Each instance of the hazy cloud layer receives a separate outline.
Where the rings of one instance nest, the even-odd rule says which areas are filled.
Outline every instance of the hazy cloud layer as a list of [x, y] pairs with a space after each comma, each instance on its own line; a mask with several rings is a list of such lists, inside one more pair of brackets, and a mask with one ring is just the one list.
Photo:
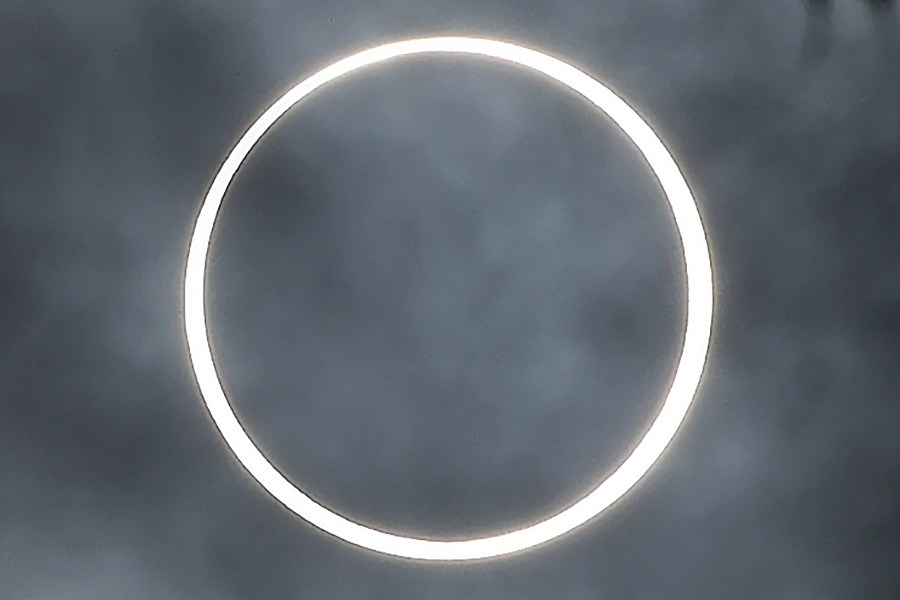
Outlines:
[[[891, 598], [900, 593], [900, 453], [897, 355], [900, 350], [900, 74], [894, 8], [870, 14], [864, 2], [836, 2], [831, 18], [806, 14], [802, 1], [406, 2], [53, 2], [8, 0], [0, 8], [0, 236], [4, 250], [0, 265], [0, 598], [471, 598], [800, 599]], [[718, 305], [709, 365], [689, 421], [650, 476], [603, 516], [565, 539], [528, 553], [478, 564], [434, 565], [388, 559], [335, 540], [292, 516], [250, 479], [227, 451], [204, 408], [188, 365], [181, 323], [181, 285], [187, 241], [202, 195], [232, 142], [281, 91], [335, 58], [385, 40], [444, 33], [487, 35], [541, 47], [607, 81], [641, 111], [668, 142], [696, 192], [714, 255]], [[349, 516], [388, 530], [453, 538], [512, 528], [576, 500], [622, 460], [654, 415], [674, 369], [686, 309], [677, 233], [653, 175], [621, 133], [579, 99], [524, 71], [491, 62], [444, 57], [398, 61], [348, 78], [308, 98], [263, 139], [233, 183], [215, 231], [209, 274], [212, 339], [226, 389], [247, 429], [276, 464], [310, 494]]]

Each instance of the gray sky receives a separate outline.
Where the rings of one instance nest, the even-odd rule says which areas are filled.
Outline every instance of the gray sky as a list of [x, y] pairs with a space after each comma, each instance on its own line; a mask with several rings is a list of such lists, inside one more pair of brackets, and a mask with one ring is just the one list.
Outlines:
[[[806, 22], [803, 3], [786, 0], [377, 2], [82, 2], [6, 0], [0, 7], [0, 290], [0, 597], [15, 599], [191, 598], [758, 599], [894, 598], [900, 594], [900, 373], [894, 359], [900, 351], [900, 98], [897, 46], [889, 11], [873, 19], [863, 2], [836, 2], [829, 33], [824, 20]], [[237, 136], [283, 91], [322, 65], [379, 42], [432, 34], [484, 35], [544, 49], [607, 82], [645, 116], [672, 149], [697, 196], [713, 255], [717, 301], [710, 360], [690, 417], [660, 462], [625, 498], [579, 531], [531, 552], [477, 563], [437, 565], [386, 558], [331, 538], [291, 514], [261, 489], [231, 456], [205, 410], [188, 364], [181, 320], [182, 273], [191, 226], [206, 188]], [[624, 458], [653, 418], [672, 375], [684, 325], [685, 294], [677, 230], [652, 174], [625, 137], [584, 101], [523, 70], [470, 57], [399, 60], [340, 81], [296, 106], [255, 148], [229, 191], [215, 232], [209, 268], [209, 316], [215, 355], [235, 410], [261, 448], [304, 491], [351, 518], [390, 531], [447, 538], [483, 535], [524, 524], [577, 500]]]

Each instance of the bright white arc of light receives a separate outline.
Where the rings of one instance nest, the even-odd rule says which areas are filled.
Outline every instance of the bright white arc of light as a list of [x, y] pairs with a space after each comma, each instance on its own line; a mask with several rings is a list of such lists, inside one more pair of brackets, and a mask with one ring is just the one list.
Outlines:
[[[346, 541], [374, 551], [405, 558], [438, 561], [461, 561], [487, 558], [521, 551], [557, 538], [592, 519], [625, 494], [646, 473], [663, 452], [684, 419], [698, 387], [708, 352], [712, 321], [713, 295], [711, 260], [704, 230], [693, 196], [676, 163], [656, 134], [629, 105], [600, 82], [568, 64], [534, 50], [501, 41], [461, 37], [437, 37], [402, 41], [365, 50], [334, 63], [295, 86], [268, 108], [239, 140], [214, 179], [197, 218], [189, 248], [185, 280], [185, 326], [190, 357], [201, 393], [214, 421], [229, 447], [248, 472], [270, 493], [286, 507], [320, 529]], [[208, 251], [215, 220], [229, 184], [246, 156], [269, 128], [296, 103], [320, 87], [344, 75], [393, 58], [424, 53], [467, 54], [500, 59], [532, 69], [564, 85], [585, 97], [613, 120], [635, 144], [652, 168], [669, 202], [682, 242], [687, 284], [687, 320], [682, 351], [673, 380], [661, 410], [638, 445], [619, 467], [590, 493], [562, 511], [546, 519], [517, 530], [483, 538], [447, 541], [412, 538], [380, 531], [352, 521], [317, 503], [287, 480], [259, 450], [241, 426], [227, 400], [215, 368], [207, 332], [204, 302], [205, 270]]]

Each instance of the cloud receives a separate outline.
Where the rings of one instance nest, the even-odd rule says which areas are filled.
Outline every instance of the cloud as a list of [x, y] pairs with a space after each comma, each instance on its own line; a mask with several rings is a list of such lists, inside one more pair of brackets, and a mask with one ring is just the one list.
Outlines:
[[[627, 2], [341, 2], [333, 3], [5, 3], [0, 12], [0, 106], [6, 122], [0, 152], [2, 331], [0, 457], [0, 597], [342, 597], [504, 598], [887, 597], [896, 594], [898, 459], [896, 283], [897, 104], [884, 45], [867, 36], [865, 12], [842, 8], [835, 15], [828, 56], [802, 62], [803, 11], [800, 3]], [[219, 440], [191, 378], [180, 322], [182, 273], [190, 224], [207, 185], [236, 136], [281, 90], [333, 59], [376, 42], [438, 32], [494, 35], [537, 45], [602, 77], [643, 112], [670, 144], [697, 193], [714, 253], [718, 299], [712, 359], [690, 420], [650, 476], [604, 517], [545, 549], [484, 564], [437, 566], [391, 560], [341, 544], [292, 517], [249, 479]], [[523, 72], [490, 63], [438, 59], [407, 61], [360, 74], [310, 98], [264, 139], [236, 179], [217, 226], [210, 268], [210, 310], [216, 358], [238, 413], [263, 450], [306, 490], [346, 514], [388, 529], [444, 536], [475, 535], [534, 519], [588, 491], [632, 447], [653, 414], [674, 368], [684, 310], [677, 235], [651, 174], [621, 134], [577, 99]]]

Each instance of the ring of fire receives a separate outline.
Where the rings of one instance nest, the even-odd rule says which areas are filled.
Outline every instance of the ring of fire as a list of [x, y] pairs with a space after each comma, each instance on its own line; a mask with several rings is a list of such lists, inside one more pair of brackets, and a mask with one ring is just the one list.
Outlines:
[[[625, 101], [599, 82], [572, 66], [535, 50], [496, 40], [459, 37], [436, 37], [395, 42], [368, 49], [334, 63], [296, 85], [269, 107], [238, 141], [214, 179], [199, 212], [189, 246], [184, 286], [185, 326], [190, 359], [204, 401], [223, 438], [243, 466], [273, 496], [293, 512], [320, 529], [357, 546], [405, 558], [439, 561], [480, 559], [522, 551], [559, 537], [590, 520], [625, 494], [655, 463], [675, 434], [690, 407], [702, 375], [709, 346], [713, 311], [713, 288], [710, 252], [696, 203], [676, 163], [654, 131]], [[214, 364], [207, 332], [205, 308], [205, 271], [210, 241], [217, 214], [231, 180], [255, 144], [274, 123], [302, 98], [344, 75], [390, 59], [424, 53], [466, 54], [498, 59], [529, 68], [577, 92], [611, 118], [640, 150], [658, 179], [671, 208], [682, 243], [687, 285], [687, 321], [681, 354], [673, 380], [660, 411], [638, 445], [610, 476], [577, 502], [546, 519], [514, 531], [482, 538], [450, 541], [412, 538], [380, 531], [349, 520], [313, 500], [285, 478], [258, 449], [242, 427], [227, 400]]]

